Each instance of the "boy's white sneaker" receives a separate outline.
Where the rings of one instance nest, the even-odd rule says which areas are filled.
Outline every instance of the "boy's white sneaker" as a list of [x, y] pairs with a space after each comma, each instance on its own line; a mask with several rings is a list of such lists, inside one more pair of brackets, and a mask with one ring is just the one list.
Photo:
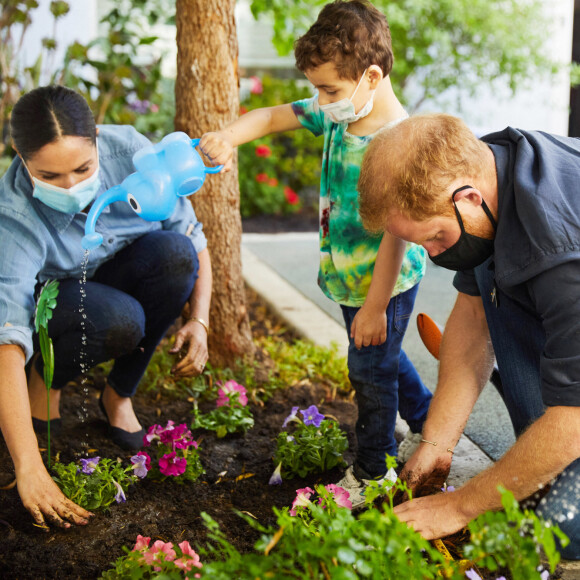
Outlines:
[[405, 463], [413, 454], [420, 444], [422, 439], [422, 433], [414, 433], [410, 430], [408, 430], [403, 440], [399, 446], [397, 459], [399, 464]]
[[[351, 465], [347, 470], [342, 478], [336, 485], [346, 490], [349, 494], [349, 498], [352, 503], [352, 510], [354, 511], [365, 506], [365, 491], [372, 479], [359, 478], [355, 475], [353, 466]], [[397, 478], [397, 474], [392, 468], [387, 473], [381, 477], [374, 479], [376, 481], [380, 484], [386, 480], [389, 480], [395, 482]]]

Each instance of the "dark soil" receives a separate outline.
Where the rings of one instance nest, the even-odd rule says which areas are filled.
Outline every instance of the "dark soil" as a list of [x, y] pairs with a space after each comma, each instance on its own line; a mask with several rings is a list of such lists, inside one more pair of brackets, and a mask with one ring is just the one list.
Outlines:
[[[193, 432], [200, 444], [200, 456], [206, 472], [196, 483], [181, 485], [171, 481], [159, 483], [145, 479], [129, 489], [126, 503], [112, 506], [108, 513], [98, 512], [88, 525], [65, 530], [55, 529], [45, 532], [34, 526], [33, 521], [22, 505], [15, 487], [0, 491], [0, 578], [23, 579], [83, 579], [98, 578], [123, 553], [122, 546], [132, 547], [138, 534], [169, 542], [189, 541], [193, 548], [206, 544], [206, 529], [200, 514], [205, 511], [218, 522], [230, 541], [241, 551], [250, 551], [258, 536], [233, 509], [254, 515], [263, 525], [276, 524], [272, 508], [291, 505], [297, 488], [339, 481], [344, 471], [338, 468], [324, 474], [284, 481], [280, 487], [267, 485], [274, 468], [272, 459], [276, 437], [284, 420], [293, 406], [306, 407], [316, 403], [322, 413], [334, 416], [348, 436], [349, 448], [345, 455], [346, 462], [351, 464], [355, 448], [354, 427], [356, 419], [356, 407], [349, 397], [333, 397], [327, 384], [305, 379], [277, 393], [263, 405], [250, 402], [256, 425], [244, 435], [217, 438], [213, 432]], [[100, 376], [95, 375], [81, 388], [68, 387], [63, 393], [61, 407], [64, 428], [62, 434], [52, 439], [52, 454], [65, 464], [84, 456], [120, 457], [127, 466], [132, 453], [123, 452], [108, 440], [106, 422], [98, 407]], [[155, 423], [165, 425], [168, 420], [191, 423], [192, 402], [185, 399], [170, 398], [165, 394], [139, 391], [133, 401], [142, 423], [147, 427]], [[274, 333], [287, 341], [295, 338], [267, 309], [257, 295], [248, 290], [249, 311], [254, 337]], [[244, 221], [244, 232], [297, 231], [316, 231], [317, 218], [300, 216], [288, 218], [262, 217]], [[4, 441], [0, 437], [0, 487], [13, 479], [13, 466]], [[266, 354], [257, 352], [261, 368], [268, 367], [272, 364]], [[46, 436], [39, 436], [39, 445], [46, 458]]]
[[[53, 529], [46, 533], [33, 525], [33, 520], [22, 506], [16, 488], [0, 491], [0, 577], [21, 579], [58, 578], [97, 578], [118, 557], [124, 554], [122, 546], [132, 547], [138, 534], [173, 542], [188, 540], [193, 547], [205, 544], [206, 532], [200, 513], [205, 511], [218, 522], [232, 543], [242, 551], [250, 551], [258, 536], [233, 510], [247, 511], [264, 524], [276, 523], [271, 507], [291, 505], [297, 488], [338, 481], [343, 473], [338, 468], [321, 476], [286, 481], [280, 486], [267, 485], [274, 467], [272, 459], [275, 440], [284, 419], [295, 404], [303, 408], [316, 403], [323, 413], [333, 415], [348, 434], [350, 448], [345, 458], [352, 461], [353, 435], [356, 412], [354, 404], [346, 399], [331, 399], [328, 385], [304, 380], [290, 388], [278, 392], [263, 406], [251, 403], [255, 426], [244, 435], [218, 439], [213, 432], [193, 432], [201, 447], [200, 456], [206, 472], [196, 483], [182, 485], [169, 481], [160, 483], [143, 479], [129, 490], [126, 503], [112, 506], [108, 513], [98, 512], [88, 525], [65, 530]], [[52, 438], [52, 454], [66, 464], [83, 456], [120, 457], [127, 466], [132, 453], [123, 452], [108, 440], [106, 423], [98, 407], [99, 389], [92, 384], [85, 389], [69, 386], [63, 392], [61, 407], [64, 428], [61, 436]], [[144, 425], [191, 422], [192, 402], [172, 399], [156, 394], [138, 392], [134, 399], [136, 411]], [[254, 336], [273, 331], [292, 340], [292, 334], [283, 332], [255, 295], [248, 293]], [[0, 439], [0, 471], [5, 483], [14, 471], [4, 440]], [[46, 449], [46, 436], [38, 436], [41, 449]]]

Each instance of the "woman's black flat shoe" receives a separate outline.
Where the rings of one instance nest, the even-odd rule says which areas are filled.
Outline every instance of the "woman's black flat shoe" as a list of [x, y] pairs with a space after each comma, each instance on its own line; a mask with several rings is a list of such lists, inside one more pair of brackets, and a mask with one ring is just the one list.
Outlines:
[[138, 451], [143, 445], [143, 439], [146, 434], [146, 432], [144, 428], [137, 432], [131, 433], [120, 428], [110, 425], [109, 419], [102, 400], [102, 391], [99, 400], [99, 406], [107, 421], [108, 425], [108, 433], [111, 441], [121, 448], [128, 451]]
[[[37, 434], [47, 434], [48, 430], [48, 426], [49, 422], [33, 417], [32, 418], [32, 422], [34, 430]], [[62, 430], [62, 418], [55, 418], [50, 421], [50, 429], [51, 435], [59, 435]]]

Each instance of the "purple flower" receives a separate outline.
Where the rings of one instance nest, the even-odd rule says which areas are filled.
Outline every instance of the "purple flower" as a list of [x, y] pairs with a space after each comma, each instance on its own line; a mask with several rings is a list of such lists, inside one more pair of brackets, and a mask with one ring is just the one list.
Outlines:
[[319, 427], [323, 419], [325, 418], [323, 414], [320, 413], [315, 405], [311, 405], [308, 409], [302, 410], [300, 411], [304, 418], [304, 425], [314, 425], [315, 427]]
[[292, 409], [291, 413], [286, 417], [282, 426], [282, 429], [285, 429], [290, 421], [294, 420], [298, 420], [296, 416], [299, 409], [299, 407], [295, 405]]
[[444, 492], [451, 492], [455, 491], [455, 487], [453, 486], [449, 486], [445, 484], [444, 483], [444, 487], [441, 488], [441, 491]]
[[550, 576], [549, 571], [547, 570], [545, 570], [540, 573], [541, 580], [548, 580]]
[[273, 473], [269, 481], [269, 485], [281, 485], [282, 483], [281, 468], [282, 463], [280, 462]]
[[472, 568], [465, 572], [465, 576], [470, 580], [482, 580], [480, 575]]
[[112, 480], [114, 485], [117, 489], [117, 493], [114, 498], [117, 503], [121, 503], [126, 501], [126, 497], [124, 492], [120, 484], [114, 480]]
[[146, 477], [147, 473], [150, 468], [150, 457], [146, 453], [138, 452], [140, 453], [131, 457], [131, 461], [133, 464], [133, 469], [138, 478], [142, 478]]
[[95, 470], [98, 463], [101, 457], [94, 457], [92, 458], [81, 458], [80, 461], [82, 465], [82, 473], [87, 474], [92, 474]]

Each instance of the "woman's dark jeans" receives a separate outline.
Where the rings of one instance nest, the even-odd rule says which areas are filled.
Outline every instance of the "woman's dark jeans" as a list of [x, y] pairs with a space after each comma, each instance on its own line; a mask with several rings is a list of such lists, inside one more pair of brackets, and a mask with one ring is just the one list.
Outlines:
[[364, 347], [357, 349], [350, 335], [351, 324], [359, 308], [341, 306], [349, 339], [348, 361], [349, 377], [356, 394], [358, 409], [358, 419], [356, 425], [357, 447], [356, 465], [372, 477], [382, 476], [386, 472], [385, 455], [397, 456], [397, 445], [394, 435], [397, 411], [414, 432], [421, 432], [432, 396], [421, 380], [413, 365], [401, 347], [413, 308], [418, 289], [417, 285], [407, 291], [392, 298], [387, 306], [387, 341], [381, 345]]
[[[86, 294], [81, 314], [81, 285], [78, 279], [64, 279], [59, 281], [59, 293], [54, 314], [48, 325], [48, 331], [54, 345], [55, 369], [52, 388], [59, 389], [81, 374], [81, 362], [88, 369], [102, 362], [114, 359], [114, 365], [107, 381], [120, 396], [132, 397], [158, 344], [178, 317], [191, 294], [198, 274], [198, 258], [190, 239], [176, 232], [161, 230], [143, 236], [119, 252], [97, 270], [93, 278], [86, 282]], [[36, 370], [43, 376], [43, 357], [36, 357]], [[35, 353], [40, 349], [35, 335]], [[86, 344], [83, 348], [83, 332], [86, 336]]]

